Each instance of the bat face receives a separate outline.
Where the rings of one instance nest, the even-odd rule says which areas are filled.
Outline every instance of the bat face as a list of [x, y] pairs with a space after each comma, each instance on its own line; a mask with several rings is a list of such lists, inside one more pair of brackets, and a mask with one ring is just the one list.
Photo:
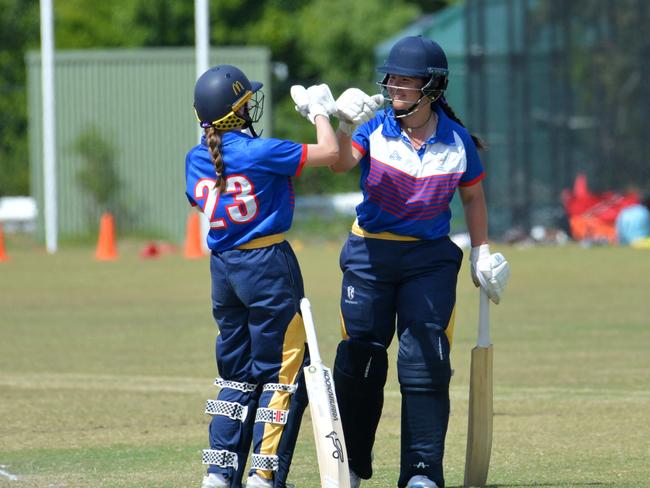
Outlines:
[[321, 488], [350, 488], [350, 483], [345, 442], [334, 386], [330, 369], [325, 366], [321, 359], [309, 301], [307, 298], [303, 298], [300, 305], [305, 327], [311, 362], [310, 366], [304, 367], [304, 373], [309, 401], [321, 482]]
[[321, 480], [321, 486], [325, 488], [349, 488], [350, 484], [345, 443], [331, 372], [328, 368], [321, 364], [315, 364], [304, 368], [305, 378], [308, 395]]
[[493, 364], [493, 351], [491, 345], [487, 347], [476, 347], [472, 349], [471, 362], [470, 391], [468, 421], [468, 433], [464, 487], [484, 487], [487, 481], [491, 453], [492, 439], [493, 413], [492, 370]]

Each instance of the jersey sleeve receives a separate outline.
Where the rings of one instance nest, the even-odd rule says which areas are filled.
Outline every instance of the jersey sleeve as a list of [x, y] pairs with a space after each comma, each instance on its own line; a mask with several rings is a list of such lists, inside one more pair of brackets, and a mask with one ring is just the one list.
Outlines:
[[263, 139], [259, 138], [252, 141], [249, 146], [251, 163], [255, 169], [268, 173], [289, 176], [299, 176], [305, 163], [307, 156], [307, 145], [284, 140], [269, 138]]
[[360, 152], [362, 156], [366, 156], [369, 151], [369, 138], [371, 130], [371, 126], [370, 123], [364, 123], [356, 129], [353, 134], [352, 141], [352, 146]]
[[190, 190], [190, 187], [194, 188], [193, 187], [195, 179], [193, 175], [192, 164], [192, 157], [193, 151], [191, 151], [186, 155], [185, 166], [185, 171], [186, 189], [185, 194], [188, 201], [191, 206], [195, 207], [198, 205], [193, 196], [194, 192]]
[[466, 169], [458, 184], [461, 186], [471, 186], [481, 181], [486, 175], [476, 146], [468, 132], [463, 132], [461, 136], [465, 149], [467, 164]]

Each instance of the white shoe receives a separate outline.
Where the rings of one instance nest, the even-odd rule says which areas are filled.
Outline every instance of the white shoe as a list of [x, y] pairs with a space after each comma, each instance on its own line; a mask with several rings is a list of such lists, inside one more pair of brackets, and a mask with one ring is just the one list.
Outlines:
[[359, 488], [361, 484], [361, 478], [351, 469], [349, 470], [350, 486], [352, 488]]
[[419, 475], [414, 476], [408, 481], [407, 488], [438, 488], [437, 484], [425, 476]]
[[273, 488], [273, 481], [263, 478], [256, 473], [248, 477], [246, 485], [245, 484], [246, 488]]
[[230, 488], [230, 483], [222, 474], [214, 473], [209, 473], [208, 475], [204, 476], [201, 488]]

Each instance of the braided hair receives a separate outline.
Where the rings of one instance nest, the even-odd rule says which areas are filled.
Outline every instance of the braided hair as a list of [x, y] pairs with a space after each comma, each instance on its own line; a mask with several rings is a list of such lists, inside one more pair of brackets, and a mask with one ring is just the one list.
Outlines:
[[212, 126], [205, 129], [206, 136], [206, 140], [211, 157], [215, 170], [216, 175], [215, 188], [219, 186], [220, 192], [224, 192], [226, 188], [226, 183], [224, 175], [225, 168], [222, 156], [220, 150], [222, 139], [222, 132]]
[[[446, 100], [442, 95], [438, 100], [440, 106], [448, 117], [463, 127], [465, 126], [453, 110]], [[470, 134], [471, 137], [477, 149], [482, 150], [486, 147], [481, 140], [476, 135]]]

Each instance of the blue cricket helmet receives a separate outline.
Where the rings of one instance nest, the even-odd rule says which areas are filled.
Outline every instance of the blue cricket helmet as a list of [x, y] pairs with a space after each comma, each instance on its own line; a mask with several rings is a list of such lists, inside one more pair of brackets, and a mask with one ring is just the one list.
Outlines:
[[438, 98], [446, 88], [448, 83], [448, 64], [446, 55], [440, 45], [430, 39], [419, 36], [409, 36], [401, 39], [392, 47], [387, 58], [382, 66], [378, 67], [376, 71], [387, 74], [380, 84], [385, 85], [390, 75], [422, 78], [426, 80], [422, 90], [423, 95], [429, 96], [433, 99]]
[[[201, 75], [195, 84], [194, 95], [194, 110], [202, 128], [214, 127], [220, 130], [231, 130], [249, 126], [260, 119], [263, 111], [264, 96], [259, 90], [263, 87], [262, 83], [255, 81], [251, 82], [239, 68], [225, 63], [211, 68]], [[240, 109], [246, 105], [246, 109], [242, 113]]]

